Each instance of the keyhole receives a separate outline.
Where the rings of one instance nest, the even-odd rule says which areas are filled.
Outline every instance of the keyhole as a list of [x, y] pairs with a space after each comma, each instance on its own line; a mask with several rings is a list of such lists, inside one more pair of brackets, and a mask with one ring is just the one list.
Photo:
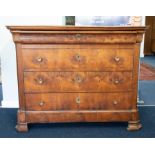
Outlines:
[[78, 96], [76, 99], [76, 103], [79, 104], [80, 104], [80, 98]]
[[77, 54], [76, 56], [76, 60], [79, 61], [81, 60], [81, 56]]

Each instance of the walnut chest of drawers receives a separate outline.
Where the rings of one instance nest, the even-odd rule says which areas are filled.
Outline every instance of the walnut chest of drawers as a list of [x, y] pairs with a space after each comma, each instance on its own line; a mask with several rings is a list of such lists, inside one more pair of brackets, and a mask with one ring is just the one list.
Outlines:
[[28, 123], [41, 123], [64, 122], [121, 122], [128, 122], [128, 130], [137, 130], [142, 127], [140, 123], [139, 115], [137, 107], [137, 94], [138, 76], [139, 58], [140, 44], [146, 27], [75, 27], [71, 26], [67, 27], [63, 26], [58, 27], [52, 26], [8, 26], [13, 36], [13, 39], [16, 45], [17, 64], [18, 76], [19, 102], [17, 129], [19, 131], [28, 131]]

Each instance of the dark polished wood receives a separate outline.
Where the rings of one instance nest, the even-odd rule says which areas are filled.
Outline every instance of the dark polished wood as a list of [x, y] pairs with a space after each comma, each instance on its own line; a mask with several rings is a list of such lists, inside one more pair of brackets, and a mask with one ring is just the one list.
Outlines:
[[18, 121], [16, 127], [17, 131], [24, 132], [28, 131], [28, 123], [40, 123], [63, 122], [99, 122], [128, 121], [128, 131], [137, 130], [141, 128], [140, 120], [137, 105], [137, 95], [139, 56], [140, 44], [146, 27], [85, 27], [63, 26], [8, 26], [13, 35], [13, 39], [16, 45], [18, 77], [19, 99]]
[[145, 35], [144, 46], [144, 55], [151, 55], [155, 54], [155, 16], [146, 16], [145, 24], [147, 27]]

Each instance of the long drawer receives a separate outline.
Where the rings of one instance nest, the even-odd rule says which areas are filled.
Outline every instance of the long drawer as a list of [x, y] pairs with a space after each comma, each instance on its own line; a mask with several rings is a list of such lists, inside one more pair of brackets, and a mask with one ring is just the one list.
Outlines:
[[39, 71], [43, 70], [54, 71], [95, 71], [116, 70], [121, 70], [119, 71], [126, 70], [132, 70], [133, 66], [133, 49], [114, 49], [116, 48], [110, 49], [99, 49], [83, 48], [79, 49], [63, 48], [65, 49], [58, 48], [55, 48], [51, 49], [23, 49], [23, 56], [24, 70], [29, 70], [29, 71], [33, 70], [37, 70]]
[[[121, 32], [119, 32], [120, 34], [110, 31], [108, 32], [112, 33], [111, 32], [114, 34], [105, 33], [104, 31], [102, 34], [101, 30], [99, 33], [95, 31], [93, 32], [94, 31], [81, 32], [79, 33], [75, 31], [73, 31], [70, 33], [62, 32], [62, 35], [59, 30], [58, 33], [52, 34], [50, 34], [48, 30], [46, 34], [46, 32], [43, 34], [40, 33], [36, 34], [31, 33], [27, 34], [20, 34], [20, 42], [23, 43], [44, 43], [48, 44], [46, 43], [52, 44], [50, 43], [63, 44], [82, 44], [89, 43], [94, 44], [99, 43], [97, 44], [110, 43], [135, 43], [136, 40], [135, 35], [135, 34], [130, 33], [130, 31], [127, 32], [129, 33], [124, 34]], [[18, 39], [17, 37], [14, 39]]]
[[132, 93], [47, 93], [45, 94], [26, 94], [26, 109], [32, 111], [30, 110], [39, 111], [58, 110], [127, 110], [131, 109], [132, 95]]
[[26, 93], [37, 92], [109, 92], [128, 91], [132, 90], [132, 72], [24, 72], [24, 81], [25, 91]]

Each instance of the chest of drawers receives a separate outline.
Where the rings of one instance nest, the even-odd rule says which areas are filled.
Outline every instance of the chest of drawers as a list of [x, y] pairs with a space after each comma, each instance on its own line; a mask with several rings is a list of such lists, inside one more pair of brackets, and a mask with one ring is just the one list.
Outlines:
[[16, 45], [17, 64], [18, 76], [19, 102], [17, 129], [19, 131], [28, 131], [28, 123], [41, 123], [64, 122], [112, 122], [117, 121], [128, 122], [128, 130], [137, 130], [141, 128], [137, 104], [137, 90], [138, 76], [139, 56], [140, 44], [146, 27], [74, 27], [37, 26], [8, 26], [7, 28], [12, 32], [13, 38]]

